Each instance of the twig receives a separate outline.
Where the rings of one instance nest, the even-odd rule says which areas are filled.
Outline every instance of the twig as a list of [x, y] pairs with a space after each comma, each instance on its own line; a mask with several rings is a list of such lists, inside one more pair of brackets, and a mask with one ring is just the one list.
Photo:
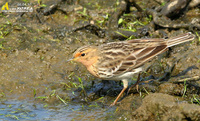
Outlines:
[[174, 81], [172, 81], [170, 82], [177, 83], [178, 83], [186, 81], [199, 81], [200, 80], [200, 76], [193, 76], [195, 77], [191, 77], [178, 80]]

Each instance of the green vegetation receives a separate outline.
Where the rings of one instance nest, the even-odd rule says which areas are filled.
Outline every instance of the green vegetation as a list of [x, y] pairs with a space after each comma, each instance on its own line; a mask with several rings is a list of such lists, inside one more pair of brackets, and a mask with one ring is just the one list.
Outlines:
[[147, 88], [143, 87], [144, 91], [149, 95], [149, 92], [145, 89]]
[[95, 101], [95, 104], [92, 104], [88, 106], [90, 107], [100, 107]]
[[161, 6], [166, 6], [164, 5], [168, 2], [163, 2], [162, 1]]
[[191, 102], [193, 103], [194, 102], [198, 103], [200, 106], [200, 99], [196, 99], [198, 98], [196, 96], [200, 97], [199, 96], [195, 94], [194, 94], [192, 99], [191, 97]]
[[4, 37], [6, 37], [12, 30], [12, 24], [8, 21], [4, 24], [0, 25], [0, 39], [4, 39]]
[[38, 0], [37, 2], [38, 2], [39, 7], [46, 7], [48, 5], [42, 4], [42, 0]]
[[62, 101], [66, 106], [67, 104], [67, 102], [58, 95], [56, 95], [57, 99], [58, 97], [60, 101]]
[[184, 83], [184, 91], [182, 97], [186, 97], [187, 87], [186, 81], [188, 80], [185, 80]]
[[20, 119], [15, 115], [14, 115], [9, 114], [5, 115], [5, 117], [8, 117], [18, 120]]
[[109, 13], [103, 13], [106, 15], [102, 17], [98, 17], [100, 18], [96, 20], [99, 27], [101, 28], [107, 25], [105, 24], [108, 22], [110, 15]]
[[22, 0], [26, 3], [29, 3], [31, 1], [29, 0]]
[[5, 97], [5, 93], [3, 92], [1, 92], [0, 95], [1, 99], [3, 97]]
[[140, 20], [135, 17], [134, 15], [130, 14], [124, 14], [118, 21], [118, 23], [124, 30], [131, 31], [135, 32], [137, 29], [138, 28], [142, 27], [148, 24], [152, 21], [152, 17], [150, 14], [149, 16], [144, 18]]
[[196, 31], [197, 38], [200, 43], [200, 36]]
[[83, 8], [83, 11], [77, 11], [78, 14], [82, 15], [83, 18], [89, 19], [90, 17], [87, 13], [87, 9], [85, 8]]

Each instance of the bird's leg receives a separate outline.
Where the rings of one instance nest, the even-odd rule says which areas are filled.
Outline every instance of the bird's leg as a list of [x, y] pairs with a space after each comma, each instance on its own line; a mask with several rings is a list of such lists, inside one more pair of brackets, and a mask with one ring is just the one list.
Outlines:
[[120, 93], [115, 100], [110, 106], [114, 106], [116, 104], [118, 100], [126, 89], [127, 89], [128, 85], [128, 80], [126, 79], [124, 79], [122, 80], [123, 84], [123, 88]]
[[131, 89], [132, 88], [136, 86], [137, 91], [140, 92], [138, 90], [138, 86], [140, 79], [140, 73], [139, 71], [138, 77], [136, 83], [131, 86], [128, 90], [127, 95]]

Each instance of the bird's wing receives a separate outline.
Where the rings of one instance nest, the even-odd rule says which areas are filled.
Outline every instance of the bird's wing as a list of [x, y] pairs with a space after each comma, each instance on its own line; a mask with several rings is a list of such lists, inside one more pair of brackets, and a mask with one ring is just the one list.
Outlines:
[[101, 65], [100, 72], [106, 74], [106, 76], [110, 75], [111, 76], [125, 73], [126, 72], [135, 71], [133, 70], [141, 66], [146, 62], [157, 55], [167, 50], [167, 47], [166, 42], [165, 42], [161, 39], [137, 39], [135, 40], [126, 41], [119, 43], [120, 42], [114, 43], [109, 43], [105, 45], [102, 51], [102, 55], [104, 60], [101, 60]]
[[[167, 50], [167, 48], [168, 50], [167, 45], [159, 45], [161, 46], [152, 47], [138, 48], [134, 49], [133, 53], [130, 54], [123, 62], [120, 68], [120, 69], [123, 68], [127, 67], [127, 65], [130, 65], [129, 69], [133, 69], [137, 68], [143, 65], [143, 64], [151, 59], [157, 55]], [[132, 66], [131, 64], [132, 62]], [[129, 71], [131, 70], [127, 70]]]
[[157, 55], [167, 50], [168, 49], [167, 46], [166, 42], [162, 39], [138, 39], [134, 40], [126, 41], [126, 43], [130, 45], [130, 48], [132, 45], [132, 50], [133, 50], [123, 61], [118, 71], [114, 72], [117, 74], [118, 72], [119, 74], [122, 73], [132, 71], [137, 68], [143, 65], [143, 64], [151, 59]]

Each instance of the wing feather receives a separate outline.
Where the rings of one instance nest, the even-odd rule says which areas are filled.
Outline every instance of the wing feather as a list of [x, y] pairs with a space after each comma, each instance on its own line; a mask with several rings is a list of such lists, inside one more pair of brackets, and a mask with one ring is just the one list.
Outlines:
[[117, 74], [118, 75], [123, 74], [126, 72], [132, 71], [142, 65], [149, 60], [159, 54], [167, 50], [167, 47], [166, 42], [165, 42], [161, 39], [136, 39], [138, 40], [133, 40], [121, 42], [122, 43], [116, 42], [118, 43], [112, 42], [114, 43], [105, 44], [102, 46], [100, 47], [103, 49], [101, 55], [102, 57], [101, 64], [98, 65], [102, 67], [100, 67], [99, 72], [102, 73], [108, 77], [108, 76], [112, 77], [112, 76]]

